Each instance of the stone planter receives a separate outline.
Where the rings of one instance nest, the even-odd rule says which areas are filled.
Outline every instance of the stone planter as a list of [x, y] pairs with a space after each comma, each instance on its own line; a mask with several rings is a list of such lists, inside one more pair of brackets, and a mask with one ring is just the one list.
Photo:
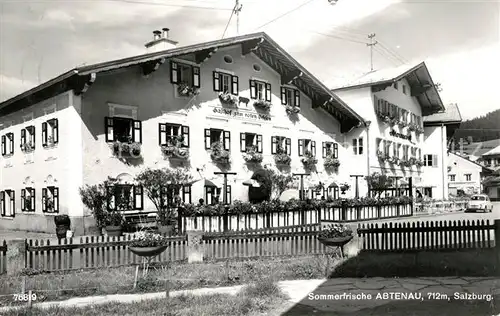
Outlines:
[[133, 247], [129, 246], [129, 250], [136, 255], [142, 257], [152, 257], [156, 256], [160, 254], [167, 249], [168, 246], [145, 247]]
[[158, 233], [167, 235], [168, 236], [172, 236], [173, 234], [174, 226], [172, 225], [164, 225], [158, 224], [157, 229], [158, 229]]
[[122, 226], [107, 226], [106, 225], [105, 230], [108, 236], [121, 236], [122, 234]]

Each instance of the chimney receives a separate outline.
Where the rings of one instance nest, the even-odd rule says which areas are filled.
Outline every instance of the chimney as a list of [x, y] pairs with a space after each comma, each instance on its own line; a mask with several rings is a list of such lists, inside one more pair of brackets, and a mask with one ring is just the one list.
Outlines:
[[153, 31], [153, 40], [145, 44], [146, 50], [147, 48], [147, 53], [150, 53], [162, 51], [176, 48], [178, 43], [177, 41], [174, 41], [168, 38], [169, 34], [168, 35], [169, 29], [167, 28], [163, 28], [162, 31], [157, 30]]

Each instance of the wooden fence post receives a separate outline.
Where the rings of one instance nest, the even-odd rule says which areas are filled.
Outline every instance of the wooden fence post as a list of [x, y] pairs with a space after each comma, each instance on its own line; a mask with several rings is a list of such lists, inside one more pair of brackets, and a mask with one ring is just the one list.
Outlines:
[[183, 213], [181, 208], [178, 208], [177, 220], [178, 230], [178, 235], [182, 235], [183, 231], [182, 222], [183, 224]]
[[187, 251], [188, 263], [203, 262], [204, 252], [204, 248], [203, 237], [204, 231], [194, 230], [192, 231], [187, 231]]
[[495, 228], [494, 229], [494, 236], [495, 244], [496, 260], [497, 274], [500, 274], [500, 219], [495, 219], [494, 224]]
[[13, 239], [7, 241], [6, 263], [7, 275], [15, 275], [20, 273], [24, 269], [26, 265], [27, 251], [27, 243], [25, 239]]

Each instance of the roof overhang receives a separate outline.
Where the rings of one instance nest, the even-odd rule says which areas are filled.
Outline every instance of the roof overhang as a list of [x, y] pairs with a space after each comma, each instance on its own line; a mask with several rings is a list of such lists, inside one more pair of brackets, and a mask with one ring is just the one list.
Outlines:
[[406, 79], [411, 89], [411, 96], [417, 98], [421, 107], [423, 116], [429, 115], [446, 110], [435, 84], [433, 81], [425, 62], [423, 62], [392, 78], [342, 87], [333, 89], [334, 92], [339, 91], [357, 89], [371, 87], [372, 91], [376, 92], [384, 90], [402, 79]]
[[252, 53], [281, 75], [281, 84], [293, 84], [311, 99], [313, 108], [322, 108], [338, 120], [341, 125], [341, 132], [345, 133], [356, 127], [366, 124], [362, 117], [355, 112], [334, 93], [303, 67], [265, 33], [262, 32], [218, 40], [152, 53], [76, 68], [66, 73], [1, 103], [0, 108], [0, 116], [32, 105], [66, 91], [74, 89], [77, 94], [84, 92], [95, 79], [97, 74], [133, 66], [142, 66], [144, 76], [154, 71], [169, 58], [187, 56], [194, 56], [194, 62], [201, 63], [209, 58], [217, 49], [241, 44], [242, 55]]

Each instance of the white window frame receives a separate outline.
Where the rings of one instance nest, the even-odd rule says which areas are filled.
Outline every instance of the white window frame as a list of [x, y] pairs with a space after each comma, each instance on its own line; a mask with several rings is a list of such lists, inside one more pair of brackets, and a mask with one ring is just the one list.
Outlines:
[[[365, 141], [364, 143], [363, 137], [356, 137], [358, 138], [353, 138], [352, 140], [353, 154], [356, 155], [363, 155], [364, 153]], [[361, 147], [360, 145], [360, 139], [362, 143]], [[359, 149], [361, 148], [362, 150]]]

